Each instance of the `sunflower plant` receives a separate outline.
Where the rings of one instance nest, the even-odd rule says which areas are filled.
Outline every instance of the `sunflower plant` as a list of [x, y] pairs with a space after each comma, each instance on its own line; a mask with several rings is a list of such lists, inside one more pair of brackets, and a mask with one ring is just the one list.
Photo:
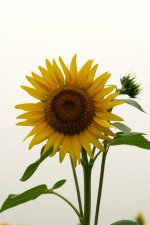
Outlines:
[[[40, 75], [33, 72], [31, 76], [25, 76], [31, 86], [21, 86], [26, 92], [36, 99], [35, 103], [25, 103], [16, 105], [16, 108], [25, 111], [16, 118], [20, 120], [24, 120], [16, 124], [22, 126], [31, 126], [32, 128], [24, 139], [31, 138], [29, 149], [41, 143], [44, 143], [40, 153], [40, 157], [35, 162], [28, 166], [20, 180], [25, 181], [29, 179], [48, 156], [53, 157], [59, 153], [59, 161], [62, 162], [66, 156], [69, 156], [75, 184], [78, 202], [78, 206], [74, 206], [72, 202], [55, 190], [66, 184], [64, 179], [57, 182], [49, 188], [44, 184], [39, 185], [17, 195], [9, 195], [2, 205], [0, 213], [10, 208], [24, 203], [31, 200], [35, 199], [44, 194], [52, 194], [60, 198], [68, 204], [75, 212], [81, 225], [90, 225], [92, 192], [91, 194], [91, 180], [92, 170], [95, 162], [100, 156], [102, 157], [98, 191], [97, 196], [97, 202], [95, 208], [95, 216], [94, 225], [102, 224], [100, 220], [98, 224], [99, 213], [106, 159], [109, 152], [110, 147], [116, 145], [130, 145], [145, 149], [150, 149], [150, 142], [146, 139], [144, 134], [140, 132], [132, 132], [130, 128], [123, 123], [123, 118], [113, 113], [113, 108], [125, 103], [137, 108], [139, 111], [145, 112], [134, 98], [138, 95], [141, 90], [140, 85], [136, 83], [135, 78], [129, 75], [121, 78], [121, 89], [114, 85], [107, 84], [111, 75], [108, 71], [96, 77], [98, 64], [93, 65], [93, 60], [89, 60], [79, 69], [77, 68], [76, 55], [74, 55], [68, 67], [60, 56], [59, 59], [60, 66], [53, 58], [53, 61], [46, 60], [46, 68], [39, 66]], [[77, 165], [83, 167], [84, 193], [84, 198], [82, 199], [80, 193], [80, 187], [77, 176], [76, 169]], [[112, 225], [137, 225], [139, 221], [122, 220], [112, 223]], [[123, 93], [128, 98], [121, 98]]]

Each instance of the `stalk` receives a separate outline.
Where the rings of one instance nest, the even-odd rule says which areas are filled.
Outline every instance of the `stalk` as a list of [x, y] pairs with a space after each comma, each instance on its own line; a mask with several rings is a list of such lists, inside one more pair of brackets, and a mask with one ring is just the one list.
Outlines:
[[79, 185], [76, 172], [73, 162], [70, 156], [71, 165], [73, 173], [74, 180], [75, 184], [76, 190], [78, 201], [80, 213], [81, 217], [83, 217], [83, 212], [81, 198], [80, 192]]
[[97, 199], [96, 210], [95, 214], [95, 218], [94, 225], [97, 225], [98, 224], [98, 220], [100, 208], [101, 197], [102, 193], [103, 182], [104, 176], [105, 165], [107, 153], [107, 151], [103, 153], [102, 154], [102, 158], [101, 169], [100, 174], [99, 185]]
[[69, 205], [70, 205], [70, 206], [74, 211], [77, 215], [81, 223], [81, 221], [80, 214], [74, 205], [67, 199], [65, 197], [54, 191], [51, 191], [50, 193], [55, 195], [62, 199]]
[[91, 209], [91, 173], [92, 167], [89, 165], [87, 155], [84, 149], [82, 151], [82, 158], [84, 161], [84, 163], [82, 163], [83, 168], [84, 182], [84, 211], [83, 224], [86, 225], [90, 225]]

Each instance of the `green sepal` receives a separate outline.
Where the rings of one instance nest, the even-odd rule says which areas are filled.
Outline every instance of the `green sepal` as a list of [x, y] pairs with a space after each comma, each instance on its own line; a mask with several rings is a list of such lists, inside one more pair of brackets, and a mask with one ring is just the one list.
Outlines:
[[120, 132], [118, 133], [117, 133], [115, 138], [110, 142], [110, 145], [130, 145], [145, 149], [150, 149], [150, 141], [146, 139], [143, 135], [145, 134], [136, 132], [125, 133], [127, 134]]
[[121, 220], [116, 222], [115, 222], [110, 225], [139, 225], [135, 222], [130, 220]]
[[136, 98], [141, 92], [141, 89], [142, 91], [141, 85], [136, 82], [136, 77], [135, 77], [130, 73], [127, 75], [123, 76], [120, 80], [120, 81], [122, 85], [121, 89], [119, 89], [120, 94], [125, 94], [132, 98]]
[[118, 122], [114, 122], [116, 123], [112, 123], [110, 124], [114, 126], [124, 133], [128, 133], [131, 132], [131, 129], [127, 126], [125, 124]]
[[[46, 153], [42, 155], [43, 154], [41, 154], [40, 158], [30, 165], [28, 166], [20, 180], [22, 181], [26, 181], [27, 180], [32, 176], [39, 166], [52, 152], [53, 148], [51, 148], [47, 151], [46, 152]], [[41, 151], [41, 152], [43, 151], [43, 147]]]
[[53, 190], [57, 188], [59, 188], [67, 181], [63, 179], [55, 183], [52, 188], [48, 189], [48, 188], [45, 184], [39, 185], [24, 192], [20, 194], [10, 194], [6, 200], [4, 202], [0, 210], [0, 212], [2, 212], [8, 209], [16, 206], [27, 202], [35, 199], [42, 195], [47, 194], [53, 194]]
[[46, 100], [41, 100], [41, 102], [48, 102], [48, 100], [44, 99]]
[[[138, 102], [132, 99], [121, 99], [121, 100], [130, 105], [145, 113], [145, 112]], [[118, 100], [120, 100], [119, 98]]]

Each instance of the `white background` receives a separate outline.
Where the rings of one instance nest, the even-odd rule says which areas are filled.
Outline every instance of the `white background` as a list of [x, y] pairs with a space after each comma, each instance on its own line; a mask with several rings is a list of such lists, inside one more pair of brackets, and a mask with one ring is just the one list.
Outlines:
[[[19, 193], [39, 184], [46, 183], [49, 187], [56, 181], [63, 178], [67, 179], [67, 183], [60, 191], [77, 205], [75, 190], [70, 165], [67, 157], [60, 165], [57, 157], [47, 159], [39, 168], [33, 177], [24, 183], [19, 180], [27, 166], [39, 157], [40, 150], [40, 146], [36, 147], [29, 153], [28, 146], [29, 141], [23, 143], [23, 139], [26, 135], [29, 129], [15, 126], [16, 121], [16, 117], [19, 113], [13, 106], [19, 103], [30, 102], [34, 99], [21, 90], [19, 86], [26, 84], [25, 75], [30, 74], [32, 70], [37, 72], [37, 65], [45, 65], [45, 58], [58, 58], [60, 54], [68, 65], [74, 53], [78, 53], [78, 65], [81, 66], [84, 61], [90, 58], [94, 58], [96, 63], [99, 63], [99, 73], [109, 70], [112, 74], [109, 84], [115, 83], [119, 85], [119, 77], [131, 71], [137, 76], [138, 82], [142, 83], [143, 89], [138, 100], [147, 113], [145, 114], [133, 108], [126, 105], [119, 107], [114, 111], [125, 119], [125, 123], [135, 131], [139, 131], [147, 133], [150, 138], [150, 105], [149, 101], [150, 97], [150, 12], [150, 0], [78, 0], [74, 1], [70, 0], [57, 0], [53, 1], [49, 0], [28, 0], [24, 1], [18, 0], [0, 0], [0, 120], [0, 139], [1, 143], [0, 152], [0, 206], [9, 193]], [[99, 225], [109, 225], [113, 222], [120, 219], [133, 219], [139, 211], [143, 212], [147, 221], [147, 225], [150, 224], [150, 151], [127, 146], [113, 147], [108, 156], [106, 167]], [[62, 224], [69, 225], [77, 225], [78, 220], [73, 211], [63, 202], [54, 196], [44, 196], [34, 201], [9, 210], [0, 215], [0, 221], [6, 221], [16, 225], [20, 223], [30, 225], [41, 225], [51, 224], [58, 225]], [[96, 199], [96, 194], [99, 171], [100, 158], [93, 171], [93, 191], [92, 212], [94, 215], [94, 206]], [[77, 168], [81, 185], [81, 189], [83, 188], [81, 167]]]

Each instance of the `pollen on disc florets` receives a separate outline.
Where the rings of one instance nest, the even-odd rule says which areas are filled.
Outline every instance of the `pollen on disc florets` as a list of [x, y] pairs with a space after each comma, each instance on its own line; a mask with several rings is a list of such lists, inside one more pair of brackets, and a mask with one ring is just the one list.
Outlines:
[[94, 113], [94, 108], [93, 103], [86, 91], [80, 88], [74, 86], [66, 85], [61, 88], [56, 90], [50, 98], [47, 103], [47, 106], [45, 110], [45, 116], [47, 121], [49, 125], [59, 132], [64, 134], [71, 135], [77, 134], [81, 132], [90, 125], [93, 119]]

